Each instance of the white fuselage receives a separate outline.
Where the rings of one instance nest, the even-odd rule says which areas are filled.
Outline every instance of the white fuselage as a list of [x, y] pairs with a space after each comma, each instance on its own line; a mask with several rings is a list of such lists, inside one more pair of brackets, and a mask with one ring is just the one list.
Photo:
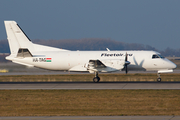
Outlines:
[[24, 65], [37, 67], [52, 70], [58, 70], [81, 71], [88, 71], [91, 73], [95, 73], [98, 81], [100, 80], [98, 77], [98, 72], [111, 72], [121, 70], [126, 70], [126, 74], [130, 70], [135, 70], [154, 71], [158, 71], [158, 73], [168, 72], [172, 72], [176, 65], [167, 59], [162, 57], [159, 52], [151, 51], [110, 51], [107, 49], [109, 51], [72, 51], [41, 45], [36, 44], [32, 43], [30, 39], [26, 35], [15, 21], [4, 21], [8, 40], [11, 54], [5, 58], [8, 60], [10, 60], [16, 63]]
[[[21, 63], [22, 63], [36, 67], [53, 70], [63, 70], [76, 71], [88, 71], [86, 67], [86, 66], [89, 62], [89, 60], [98, 60], [102, 61], [107, 60], [124, 60], [125, 58], [126, 52], [127, 54], [128, 60], [130, 63], [128, 66], [128, 70], [134, 70], [153, 71], [173, 70], [177, 66], [172, 62], [165, 58], [152, 58], [152, 56], [160, 53], [153, 51], [46, 51], [48, 52], [45, 51], [41, 52], [36, 52], [32, 53], [34, 57], [18, 58], [18, 57], [11, 61], [15, 61]], [[74, 66], [81, 66], [74, 70], [72, 68], [76, 67]], [[45, 59], [49, 57], [49, 61]]]

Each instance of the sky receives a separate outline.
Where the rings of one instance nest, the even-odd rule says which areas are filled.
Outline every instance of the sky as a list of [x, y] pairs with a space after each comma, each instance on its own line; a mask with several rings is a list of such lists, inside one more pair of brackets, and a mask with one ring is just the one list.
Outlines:
[[167, 48], [180, 49], [180, 0], [0, 0], [0, 41], [7, 38], [5, 29], [4, 24], [4, 20], [13, 20], [17, 22], [28, 36], [31, 39], [42, 39], [46, 40], [53, 39], [57, 40], [64, 39], [71, 39], [94, 38], [105, 38], [109, 39], [123, 42], [128, 43], [138, 43], [154, 47], [159, 50], [163, 50]]

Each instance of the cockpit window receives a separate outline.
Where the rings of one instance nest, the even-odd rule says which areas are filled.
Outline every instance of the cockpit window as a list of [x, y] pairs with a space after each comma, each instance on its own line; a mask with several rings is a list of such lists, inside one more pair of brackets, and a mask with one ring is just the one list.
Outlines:
[[152, 57], [152, 59], [159, 58], [164, 58], [162, 55], [158, 54], [154, 54]]
[[155, 58], [159, 58], [159, 56], [155, 54], [155, 55], [152, 56], [153, 60]]
[[161, 58], [165, 58], [160, 54], [157, 55]]

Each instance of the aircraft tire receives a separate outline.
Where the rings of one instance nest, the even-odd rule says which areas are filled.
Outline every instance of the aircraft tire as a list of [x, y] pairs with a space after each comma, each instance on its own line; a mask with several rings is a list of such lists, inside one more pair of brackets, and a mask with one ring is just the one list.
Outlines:
[[98, 83], [100, 80], [100, 78], [98, 77], [94, 77], [93, 80], [93, 82]]
[[157, 78], [157, 81], [160, 82], [161, 82], [161, 78]]

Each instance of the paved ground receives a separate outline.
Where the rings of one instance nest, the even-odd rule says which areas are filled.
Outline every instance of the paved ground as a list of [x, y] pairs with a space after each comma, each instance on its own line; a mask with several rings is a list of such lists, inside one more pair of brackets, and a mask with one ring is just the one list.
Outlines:
[[27, 89], [180, 89], [180, 82], [144, 82], [102, 82], [98, 83], [88, 82], [0, 82], [0, 89], [3, 90], [12, 89], [18, 89], [22, 90]]
[[0, 117], [0, 120], [180, 120], [180, 116], [64, 116], [66, 117], [61, 116], [63, 117]]

